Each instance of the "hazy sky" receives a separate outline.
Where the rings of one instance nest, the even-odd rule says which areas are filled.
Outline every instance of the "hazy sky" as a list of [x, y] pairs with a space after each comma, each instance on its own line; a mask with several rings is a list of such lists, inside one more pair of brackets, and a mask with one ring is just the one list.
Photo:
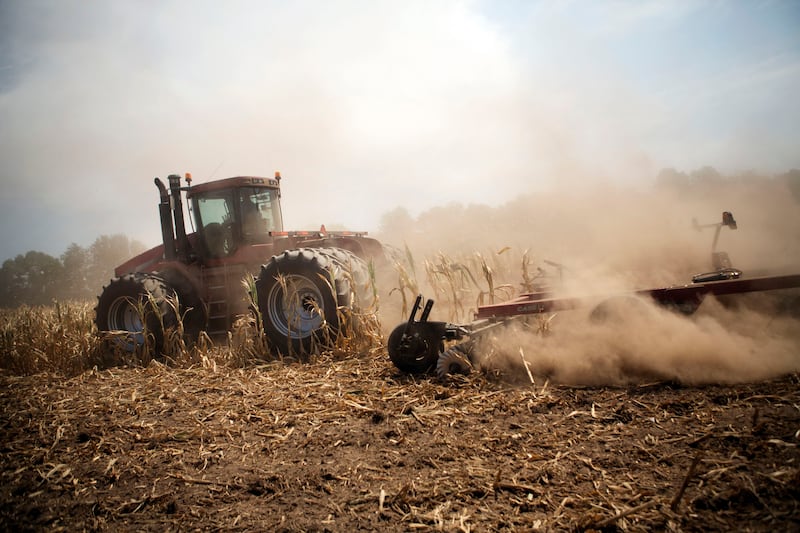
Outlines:
[[768, 173], [800, 168], [800, 3], [794, 0], [690, 1], [475, 1], [415, 0], [226, 1], [0, 0], [0, 252], [0, 261], [32, 249], [59, 256], [72, 241], [87, 247], [100, 234], [122, 233], [154, 246], [160, 238], [153, 177], [192, 171], [196, 182], [236, 175], [269, 175], [280, 169], [283, 177], [285, 223], [292, 230], [342, 223], [351, 229], [377, 230], [381, 215], [399, 205], [413, 213], [450, 202], [501, 204], [519, 194], [557, 182], [604, 178], [647, 183], [666, 165], [689, 171], [708, 164], [726, 173], [754, 169]]

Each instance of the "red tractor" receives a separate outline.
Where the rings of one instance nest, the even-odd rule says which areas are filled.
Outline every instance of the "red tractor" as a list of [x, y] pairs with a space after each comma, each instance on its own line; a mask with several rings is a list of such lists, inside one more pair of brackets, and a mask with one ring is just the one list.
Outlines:
[[[182, 187], [180, 175], [169, 175], [168, 187], [158, 178], [154, 179], [160, 193], [159, 206], [163, 243], [129, 260], [115, 269], [115, 277], [102, 291], [96, 309], [96, 324], [100, 332], [126, 332], [112, 336], [122, 348], [131, 352], [149, 336], [156, 351], [162, 348], [166, 330], [180, 321], [189, 340], [205, 330], [212, 337], [226, 335], [238, 317], [248, 313], [252, 303], [245, 285], [254, 280], [261, 325], [274, 347], [282, 353], [307, 351], [323, 330], [337, 332], [343, 312], [358, 304], [357, 293], [368, 281], [367, 261], [384, 257], [382, 244], [360, 232], [306, 231], [284, 231], [280, 203], [280, 174], [276, 172], [275, 178], [234, 177], [191, 186], [191, 174], [186, 174], [186, 186]], [[194, 231], [187, 234], [182, 197], [184, 193]]]

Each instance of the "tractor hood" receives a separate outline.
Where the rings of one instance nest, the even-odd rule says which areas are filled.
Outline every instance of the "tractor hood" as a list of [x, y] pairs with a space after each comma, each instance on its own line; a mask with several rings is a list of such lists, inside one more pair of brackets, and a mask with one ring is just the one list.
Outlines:
[[164, 251], [164, 245], [160, 244], [132, 258], [115, 268], [114, 273], [117, 277], [134, 272], [148, 271], [155, 264], [159, 262], [163, 259]]
[[[132, 258], [116, 267], [114, 273], [116, 277], [135, 272], [147, 272], [157, 270], [157, 266], [163, 263], [165, 259], [165, 248], [163, 244], [160, 244]], [[197, 238], [196, 233], [192, 233], [187, 236], [190, 245], [193, 245]]]

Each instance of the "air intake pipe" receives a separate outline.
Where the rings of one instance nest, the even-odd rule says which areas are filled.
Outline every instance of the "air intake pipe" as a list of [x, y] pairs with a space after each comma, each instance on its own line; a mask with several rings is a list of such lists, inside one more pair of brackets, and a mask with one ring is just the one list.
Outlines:
[[173, 226], [169, 194], [163, 182], [157, 176], [154, 181], [159, 190], [160, 197], [159, 208], [159, 212], [161, 224], [162, 236], [164, 247], [164, 260], [171, 261], [175, 260], [177, 256]]
[[181, 196], [180, 179], [180, 175], [168, 175], [169, 189], [171, 198], [175, 229], [175, 238], [177, 250], [177, 258], [183, 262], [187, 262], [190, 248], [185, 228]]

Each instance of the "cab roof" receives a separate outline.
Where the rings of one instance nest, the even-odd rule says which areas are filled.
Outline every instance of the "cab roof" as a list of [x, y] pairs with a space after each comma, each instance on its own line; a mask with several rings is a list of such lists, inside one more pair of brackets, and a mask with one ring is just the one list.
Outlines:
[[210, 191], [239, 187], [261, 187], [279, 189], [280, 187], [279, 179], [262, 177], [243, 176], [229, 178], [212, 181], [192, 186], [188, 191], [188, 195]]

